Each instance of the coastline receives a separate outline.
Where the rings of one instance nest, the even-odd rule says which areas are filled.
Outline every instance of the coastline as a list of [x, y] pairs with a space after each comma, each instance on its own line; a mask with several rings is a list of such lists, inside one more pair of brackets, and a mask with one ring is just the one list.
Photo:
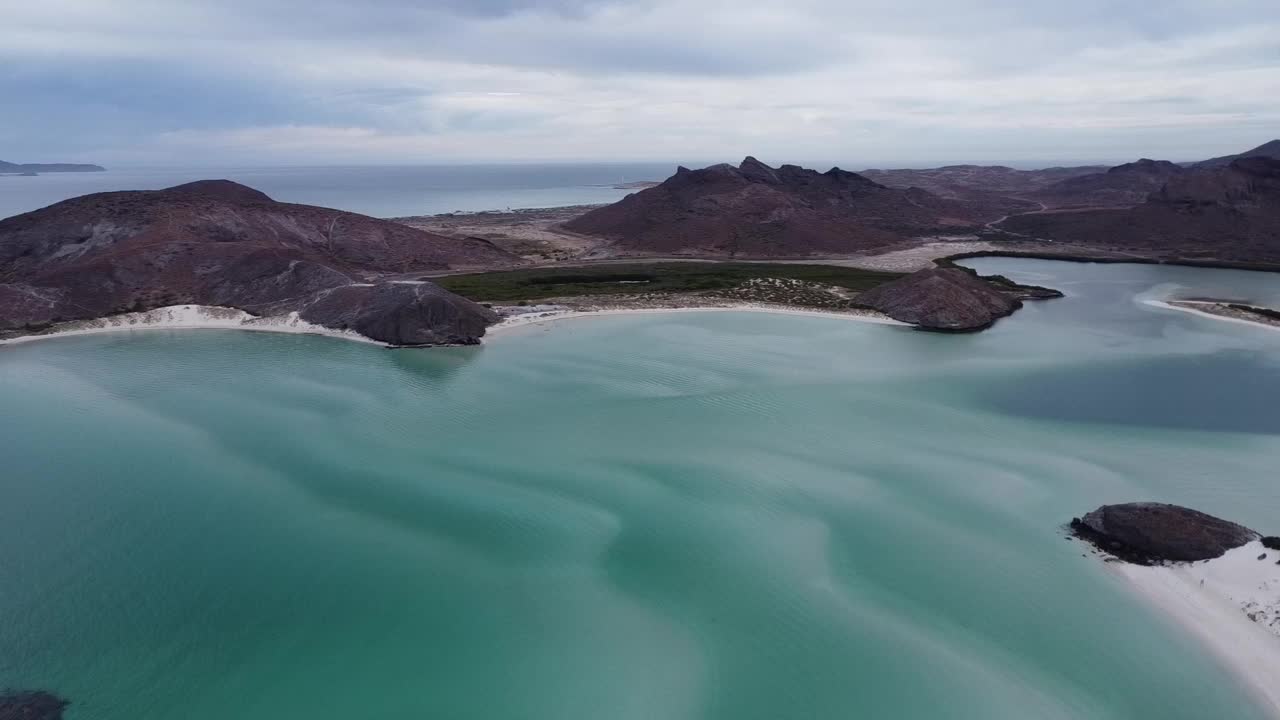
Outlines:
[[520, 328], [571, 319], [617, 315], [712, 312], [752, 312], [829, 318], [908, 328], [915, 326], [877, 314], [813, 310], [749, 304], [688, 307], [652, 308], [608, 308], [596, 310], [577, 310], [571, 309], [535, 312], [511, 316], [488, 328], [484, 340]]
[[1183, 304], [1175, 304], [1169, 301], [1159, 300], [1141, 300], [1142, 304], [1150, 306], [1189, 314], [1218, 321], [1227, 322], [1276, 331], [1280, 331], [1280, 326], [1273, 324], [1218, 314], [1196, 309], [1184, 305], [1195, 304], [1213, 305], [1218, 303], [1206, 301], [1175, 301]]
[[222, 329], [291, 334], [318, 335], [383, 347], [387, 345], [354, 332], [329, 329], [301, 320], [295, 312], [284, 316], [258, 317], [237, 309], [216, 306], [174, 305], [141, 312], [124, 314], [89, 320], [60, 323], [47, 331], [0, 340], [0, 346], [21, 344], [49, 339], [130, 331]]
[[[295, 312], [285, 316], [258, 317], [237, 309], [216, 306], [176, 305], [143, 312], [123, 314], [97, 319], [62, 323], [44, 332], [8, 338], [0, 338], [0, 347], [59, 338], [122, 332], [162, 330], [237, 330], [257, 332], [316, 335], [384, 347], [390, 346], [354, 332], [330, 329], [300, 320]], [[698, 312], [757, 312], [832, 318], [904, 327], [914, 326], [875, 314], [796, 309], [758, 305], [742, 304], [723, 306], [652, 308], [610, 308], [595, 310], [578, 310], [570, 309], [528, 313], [510, 316], [487, 329], [484, 339], [521, 327], [568, 319], [614, 315]]]
[[1158, 566], [1141, 566], [1118, 561], [1109, 562], [1105, 565], [1137, 595], [1189, 632], [1227, 669], [1234, 673], [1273, 718], [1280, 719], [1280, 566], [1276, 562], [1280, 554], [1266, 549], [1259, 540], [1229, 551], [1220, 558], [1194, 563]]

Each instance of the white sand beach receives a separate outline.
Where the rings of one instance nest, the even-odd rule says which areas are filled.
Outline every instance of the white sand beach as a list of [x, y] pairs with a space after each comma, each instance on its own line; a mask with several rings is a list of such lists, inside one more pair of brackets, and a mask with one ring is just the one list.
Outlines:
[[231, 329], [262, 332], [320, 335], [382, 346], [386, 345], [354, 332], [335, 330], [312, 324], [300, 319], [296, 313], [273, 317], [258, 317], [237, 309], [213, 306], [189, 305], [174, 305], [141, 312], [116, 315], [98, 319], [60, 323], [47, 332], [0, 340], [0, 345], [24, 343], [54, 338], [126, 331], [207, 329]]
[[1219, 304], [1209, 301], [1203, 301], [1181, 300], [1174, 304], [1168, 301], [1154, 300], [1143, 300], [1142, 303], [1146, 305], [1185, 313], [1220, 321], [1227, 322], [1280, 331], [1280, 325], [1217, 314], [1197, 309], [1187, 305], [1214, 305]]
[[1258, 540], [1212, 560], [1194, 563], [1150, 567], [1110, 561], [1108, 567], [1126, 580], [1139, 595], [1166, 613], [1201, 641], [1223, 665], [1233, 671], [1271, 713], [1273, 717], [1280, 718], [1280, 563], [1280, 551], [1266, 549]]
[[509, 316], [487, 330], [486, 337], [523, 327], [569, 319], [616, 315], [706, 312], [752, 312], [820, 317], [903, 327], [913, 327], [909, 324], [901, 322], [880, 314], [871, 312], [861, 313], [798, 309], [756, 304], [736, 304], [725, 306], [655, 308], [612, 308], [596, 310], [584, 310], [562, 309], [532, 312]]
[[[285, 316], [259, 317], [234, 308], [194, 305], [174, 305], [143, 312], [116, 315], [98, 319], [61, 323], [46, 332], [0, 340], [0, 345], [11, 345], [55, 338], [130, 331], [212, 329], [229, 329], [262, 332], [318, 335], [387, 347], [385, 343], [376, 341], [352, 331], [333, 330], [301, 320], [295, 312]], [[521, 327], [566, 319], [614, 315], [699, 312], [755, 312], [823, 317], [906, 327], [911, 325], [874, 313], [830, 312], [750, 304], [728, 306], [661, 308], [615, 308], [596, 310], [561, 309], [523, 313], [509, 316], [488, 329], [486, 337]]]

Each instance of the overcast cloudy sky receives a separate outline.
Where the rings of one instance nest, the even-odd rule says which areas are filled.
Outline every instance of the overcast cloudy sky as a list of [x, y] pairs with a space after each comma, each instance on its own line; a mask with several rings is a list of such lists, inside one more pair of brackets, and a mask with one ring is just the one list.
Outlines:
[[0, 0], [0, 158], [27, 161], [72, 159], [116, 163], [290, 164], [574, 160], [722, 160], [754, 154], [768, 161], [837, 162], [849, 167], [962, 161], [1125, 160], [1144, 155], [1181, 160], [1239, 151], [1280, 135], [1280, 5], [1270, 0], [634, 0]]

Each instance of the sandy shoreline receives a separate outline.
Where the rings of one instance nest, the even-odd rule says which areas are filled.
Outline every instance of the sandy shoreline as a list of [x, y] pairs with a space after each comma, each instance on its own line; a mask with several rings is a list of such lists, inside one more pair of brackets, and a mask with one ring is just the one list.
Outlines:
[[878, 315], [831, 311], [795, 309], [769, 306], [745, 304], [741, 305], [663, 308], [614, 308], [595, 310], [560, 310], [530, 313], [509, 317], [488, 329], [485, 338], [518, 328], [570, 319], [617, 315], [710, 312], [752, 312], [829, 318], [903, 327], [914, 327], [909, 324]]
[[1208, 301], [1175, 301], [1182, 305], [1176, 305], [1169, 301], [1153, 300], [1142, 300], [1146, 305], [1185, 313], [1214, 320], [1239, 324], [1276, 331], [1280, 331], [1280, 326], [1273, 324], [1218, 314], [1184, 306], [1190, 304], [1215, 305], [1220, 304]]
[[[335, 330], [312, 324], [298, 318], [296, 313], [274, 317], [257, 317], [236, 309], [215, 306], [179, 305], [91, 320], [62, 323], [50, 331], [0, 340], [0, 346], [22, 344], [50, 339], [120, 332], [166, 330], [224, 329], [276, 333], [317, 335], [384, 347], [386, 344], [351, 331]], [[517, 328], [567, 319], [615, 315], [698, 312], [758, 312], [833, 318], [906, 327], [912, 326], [882, 316], [841, 312], [797, 309], [743, 304], [730, 306], [658, 308], [613, 308], [597, 310], [559, 310], [529, 313], [508, 317], [487, 329], [486, 338]]]
[[1223, 666], [1235, 674], [1273, 718], [1280, 719], [1280, 564], [1280, 552], [1266, 549], [1258, 540], [1212, 560], [1195, 563], [1149, 567], [1120, 562], [1108, 562], [1107, 567], [1121, 578], [1142, 598], [1162, 611], [1197, 638]]
[[386, 347], [386, 345], [354, 332], [335, 330], [312, 324], [300, 319], [296, 313], [274, 317], [258, 317], [234, 308], [192, 305], [176, 305], [135, 313], [131, 313], [90, 320], [61, 323], [50, 331], [0, 340], [0, 346], [20, 344], [49, 339], [129, 331], [217, 329], [228, 329], [259, 332], [318, 335]]

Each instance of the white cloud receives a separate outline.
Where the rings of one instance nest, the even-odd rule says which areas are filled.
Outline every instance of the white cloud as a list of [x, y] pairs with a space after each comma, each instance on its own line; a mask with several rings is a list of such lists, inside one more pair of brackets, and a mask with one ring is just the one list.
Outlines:
[[[611, 159], [726, 160], [750, 153], [777, 160], [868, 164], [1035, 159], [1122, 160], [1145, 154], [1183, 159], [1232, 151], [1270, 139], [1280, 125], [1280, 22], [1269, 0], [1176, 1], [1124, 8], [1103, 0], [1056, 2], [906, 0], [893, 4], [862, 0], [712, 0], [412, 2], [408, 0], [303, 0], [194, 2], [51, 0], [38, 4], [1, 0], [0, 93], [31, 105], [0, 130], [0, 157], [15, 153], [3, 143], [53, 150], [68, 143], [105, 160], [272, 162], [393, 162]], [[91, 88], [70, 81], [88, 71], [98, 78]]]

